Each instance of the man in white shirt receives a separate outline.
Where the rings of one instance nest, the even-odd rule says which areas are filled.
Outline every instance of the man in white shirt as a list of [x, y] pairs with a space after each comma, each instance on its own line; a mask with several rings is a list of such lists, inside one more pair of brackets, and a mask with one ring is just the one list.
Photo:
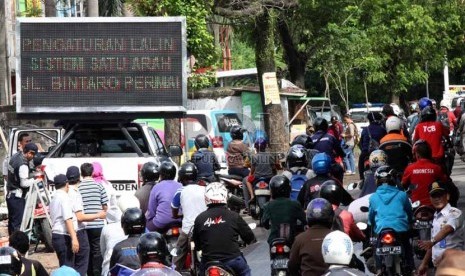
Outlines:
[[74, 267], [74, 254], [79, 251], [79, 244], [75, 229], [77, 229], [77, 220], [72, 208], [72, 204], [68, 192], [69, 188], [67, 179], [65, 175], [61, 174], [55, 176], [54, 181], [56, 191], [50, 203], [49, 209], [52, 222], [52, 244], [58, 258], [60, 266], [67, 265], [65, 266]]

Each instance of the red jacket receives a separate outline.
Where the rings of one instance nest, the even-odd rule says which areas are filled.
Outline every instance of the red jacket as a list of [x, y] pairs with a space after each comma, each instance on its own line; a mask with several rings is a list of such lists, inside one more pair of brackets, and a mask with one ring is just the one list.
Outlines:
[[447, 177], [440, 166], [427, 159], [420, 159], [414, 163], [410, 164], [405, 170], [402, 179], [402, 185], [406, 188], [411, 184], [417, 185], [417, 188], [413, 190], [411, 194], [411, 198], [412, 202], [419, 200], [422, 205], [431, 205], [430, 197], [428, 191], [428, 186], [433, 182], [438, 180], [443, 182], [447, 181]]
[[439, 110], [438, 114], [442, 112], [447, 112], [447, 114], [449, 122], [450, 127], [450, 131], [453, 131], [455, 126], [456, 126], [457, 122], [457, 118], [453, 111], [448, 111], [450, 110], [444, 107], [443, 107]]
[[415, 129], [415, 132], [413, 140], [416, 141], [420, 139], [425, 140], [430, 146], [432, 150], [432, 157], [435, 159], [440, 159], [444, 157], [444, 148], [442, 144], [442, 136], [449, 136], [449, 129], [445, 128], [440, 122], [436, 121], [432, 122], [422, 122], [417, 125]]

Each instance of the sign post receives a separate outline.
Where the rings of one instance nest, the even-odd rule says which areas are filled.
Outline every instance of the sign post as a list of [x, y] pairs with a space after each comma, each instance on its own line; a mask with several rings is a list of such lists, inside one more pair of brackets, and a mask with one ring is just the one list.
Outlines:
[[280, 104], [279, 87], [278, 88], [276, 73], [274, 72], [268, 72], [263, 74], [263, 80], [264, 98], [265, 100], [264, 105], [273, 104]]

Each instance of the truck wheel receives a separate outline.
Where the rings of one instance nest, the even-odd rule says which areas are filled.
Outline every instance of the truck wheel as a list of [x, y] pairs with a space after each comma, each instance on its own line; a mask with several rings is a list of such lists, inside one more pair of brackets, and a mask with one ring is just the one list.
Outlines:
[[39, 235], [40, 240], [44, 243], [45, 247], [47, 252], [54, 252], [53, 246], [52, 243], [52, 231], [51, 226], [47, 219], [45, 218], [41, 219], [40, 220], [40, 227], [41, 231]]

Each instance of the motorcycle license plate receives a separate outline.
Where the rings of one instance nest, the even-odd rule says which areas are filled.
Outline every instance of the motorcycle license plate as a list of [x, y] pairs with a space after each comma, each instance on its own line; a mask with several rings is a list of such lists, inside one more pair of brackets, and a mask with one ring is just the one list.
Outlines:
[[400, 255], [402, 251], [401, 246], [385, 246], [376, 249], [376, 255]]
[[264, 195], [268, 196], [271, 195], [270, 190], [261, 189], [257, 189], [256, 191], [255, 189], [255, 195], [257, 196]]
[[287, 269], [288, 265], [288, 259], [275, 259], [273, 260], [271, 265], [273, 269]]

